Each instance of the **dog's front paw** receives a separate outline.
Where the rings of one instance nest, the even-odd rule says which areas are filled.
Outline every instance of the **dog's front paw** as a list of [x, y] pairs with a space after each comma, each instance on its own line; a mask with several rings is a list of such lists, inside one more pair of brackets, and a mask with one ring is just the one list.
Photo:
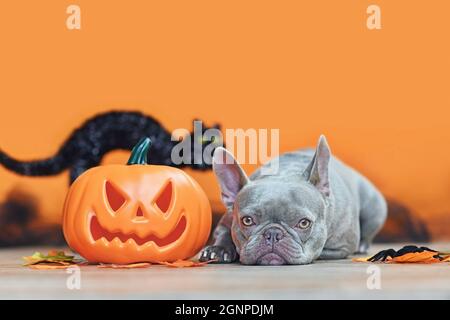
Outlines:
[[199, 260], [202, 262], [207, 261], [215, 260], [214, 263], [230, 263], [236, 260], [237, 254], [235, 248], [231, 246], [229, 247], [216, 245], [212, 245], [206, 247], [201, 251]]

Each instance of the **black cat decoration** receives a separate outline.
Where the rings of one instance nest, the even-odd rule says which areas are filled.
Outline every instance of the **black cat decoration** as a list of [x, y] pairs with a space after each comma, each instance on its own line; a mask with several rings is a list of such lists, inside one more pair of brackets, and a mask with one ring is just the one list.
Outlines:
[[[29, 176], [47, 176], [59, 174], [66, 169], [70, 169], [70, 184], [82, 173], [92, 167], [99, 165], [104, 155], [110, 151], [119, 149], [130, 150], [144, 136], [149, 137], [153, 142], [149, 159], [149, 164], [165, 165], [179, 167], [190, 167], [197, 170], [206, 170], [211, 168], [211, 164], [206, 161], [190, 161], [190, 163], [174, 164], [171, 159], [171, 150], [179, 141], [172, 141], [171, 135], [156, 119], [140, 112], [118, 111], [112, 111], [97, 115], [87, 120], [66, 139], [55, 155], [46, 159], [27, 161], [21, 161], [13, 158], [0, 149], [0, 164], [6, 168], [18, 174]], [[191, 153], [192, 157], [209, 145], [219, 143], [213, 139], [210, 141], [201, 139], [201, 150], [194, 150], [193, 143]], [[191, 132], [187, 138], [193, 138], [195, 132]], [[202, 128], [202, 133], [210, 128]], [[212, 128], [219, 129], [219, 124]]]

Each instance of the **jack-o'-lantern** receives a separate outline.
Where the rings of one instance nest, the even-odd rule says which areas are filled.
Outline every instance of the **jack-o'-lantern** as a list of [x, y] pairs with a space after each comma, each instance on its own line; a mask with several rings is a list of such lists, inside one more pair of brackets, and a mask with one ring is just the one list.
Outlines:
[[63, 227], [64, 235], [70, 247], [89, 261], [96, 262], [123, 264], [137, 262], [173, 261], [192, 257], [204, 246], [209, 236], [211, 225], [211, 208], [206, 195], [199, 185], [187, 173], [173, 167], [147, 164], [147, 153], [151, 142], [148, 137], [139, 142], [133, 150], [127, 165], [105, 165], [92, 168], [83, 173], [71, 186], [65, 202]]

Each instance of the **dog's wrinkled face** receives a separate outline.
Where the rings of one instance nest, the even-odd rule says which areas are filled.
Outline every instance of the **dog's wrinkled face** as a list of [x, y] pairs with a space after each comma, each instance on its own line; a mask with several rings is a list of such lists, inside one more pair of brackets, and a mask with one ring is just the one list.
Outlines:
[[249, 183], [238, 193], [233, 209], [233, 216], [232, 235], [239, 254], [241, 263], [246, 264], [274, 265], [287, 264], [305, 264], [310, 263], [319, 256], [327, 236], [324, 215], [325, 203], [319, 192], [311, 185], [306, 182], [297, 181], [287, 182], [268, 179]]
[[213, 163], [213, 168], [221, 187], [222, 199], [228, 210], [233, 212], [233, 219], [231, 230], [233, 240], [242, 264], [278, 265], [283, 264], [307, 264], [318, 258], [327, 239], [326, 213], [328, 200], [331, 195], [328, 176], [328, 165], [330, 158], [330, 151], [325, 138], [321, 137], [314, 155], [303, 172], [294, 171], [290, 174], [270, 176], [262, 179], [249, 180], [240, 166], [229, 152], [222, 148], [215, 149]]

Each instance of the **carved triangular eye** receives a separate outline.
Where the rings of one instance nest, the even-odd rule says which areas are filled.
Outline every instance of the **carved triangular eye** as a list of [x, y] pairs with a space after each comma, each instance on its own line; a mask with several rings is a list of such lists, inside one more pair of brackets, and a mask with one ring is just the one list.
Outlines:
[[168, 210], [170, 206], [172, 198], [172, 190], [173, 186], [171, 181], [169, 181], [164, 187], [162, 191], [158, 196], [155, 202], [155, 203], [162, 212], [166, 213]]
[[122, 207], [126, 200], [124, 196], [117, 189], [113, 184], [108, 181], [106, 181], [105, 186], [106, 195], [107, 199], [109, 205], [113, 211], [116, 211]]

